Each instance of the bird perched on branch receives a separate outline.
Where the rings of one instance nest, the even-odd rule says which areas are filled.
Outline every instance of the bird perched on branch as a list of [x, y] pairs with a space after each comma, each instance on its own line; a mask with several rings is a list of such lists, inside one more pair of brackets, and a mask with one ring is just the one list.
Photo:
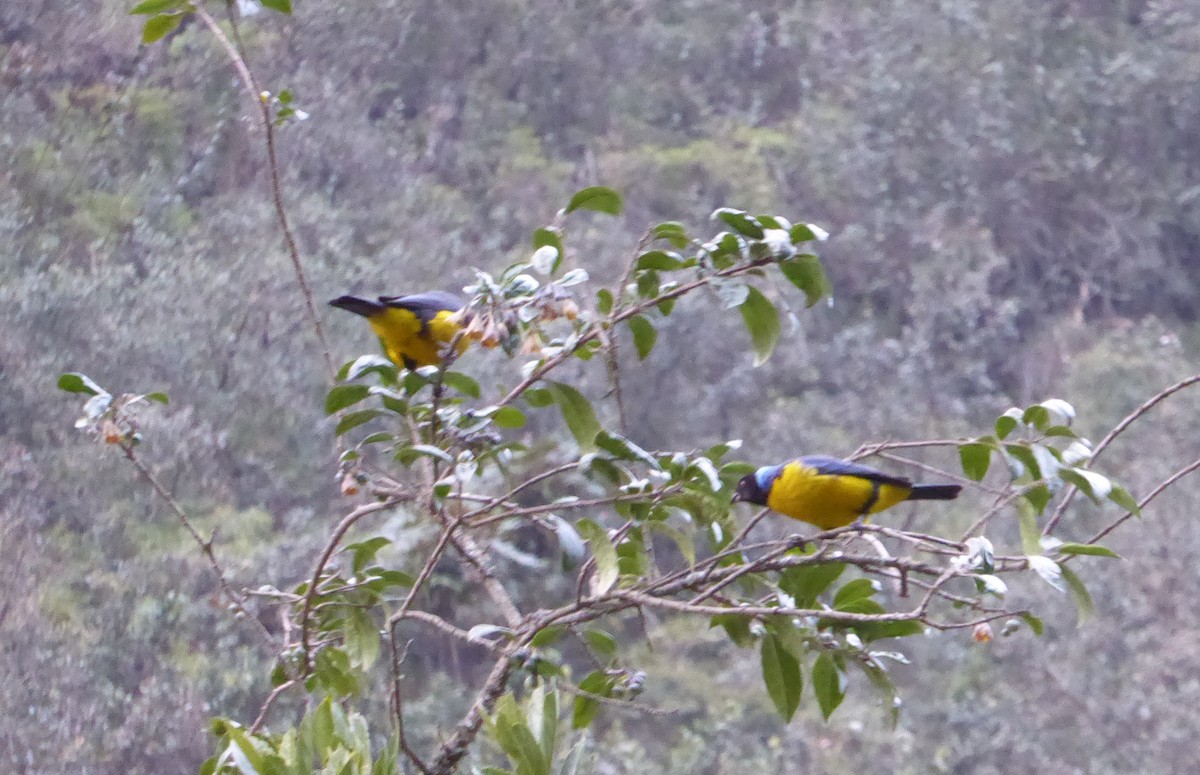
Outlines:
[[[457, 314], [464, 306], [464, 301], [450, 292], [430, 291], [406, 296], [381, 296], [374, 300], [345, 294], [329, 302], [333, 306], [365, 317], [378, 337], [387, 356], [395, 364], [411, 370], [423, 366], [435, 365], [441, 362], [445, 348], [462, 329]], [[467, 337], [460, 337], [455, 349], [460, 353], [467, 347]]]
[[766, 506], [783, 515], [812, 524], [825, 531], [848, 525], [868, 515], [882, 511], [907, 500], [954, 500], [963, 487], [957, 484], [915, 484], [909, 479], [887, 474], [867, 466], [830, 457], [814, 455], [806, 456], [781, 464], [761, 467], [739, 480], [733, 500]]

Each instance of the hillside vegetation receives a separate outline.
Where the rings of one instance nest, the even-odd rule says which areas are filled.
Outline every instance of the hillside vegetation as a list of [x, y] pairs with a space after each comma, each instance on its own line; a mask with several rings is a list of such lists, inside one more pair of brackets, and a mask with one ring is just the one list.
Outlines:
[[[457, 290], [530, 255], [530, 238], [578, 188], [603, 184], [623, 193], [620, 218], [584, 214], [570, 226], [573, 257], [601, 284], [614, 284], [644, 230], [663, 220], [706, 234], [720, 206], [820, 223], [832, 236], [820, 249], [833, 297], [811, 308], [774, 275], [763, 289], [788, 314], [774, 357], [756, 369], [737, 313], [712, 314], [713, 296], [688, 297], [659, 327], [657, 348], [621, 378], [626, 431], [644, 449], [698, 448], [743, 438], [739, 457], [762, 463], [812, 451], [847, 456], [866, 442], [979, 435], [1008, 407], [1061, 397], [1079, 409], [1081, 436], [1099, 437], [1157, 390], [1196, 373], [1200, 303], [1200, 6], [1183, 0], [969, 1], [874, 4], [503, 0], [487, 4], [296, 2], [294, 16], [257, 12], [239, 25], [250, 63], [265, 90], [290, 90], [308, 116], [277, 131], [286, 204], [337, 364], [377, 348], [365, 325], [322, 304], [340, 294]], [[89, 444], [72, 428], [79, 406], [53, 389], [61, 372], [82, 371], [113, 391], [169, 390], [170, 405], [145, 412], [141, 455], [206, 533], [238, 588], [301, 583], [345, 506], [322, 402], [331, 383], [275, 220], [261, 132], [224, 51], [193, 18], [151, 47], [124, 0], [0, 4], [0, 587], [0, 762], [13, 772], [192, 773], [212, 752], [210, 717], [255, 718], [271, 670], [248, 629], [226, 609], [204, 559], [168, 509], [113, 450]], [[605, 711], [581, 773], [897, 772], [1166, 772], [1199, 766], [1200, 705], [1194, 483], [1186, 479], [1106, 543], [1126, 559], [1082, 564], [1096, 611], [1081, 623], [1069, 599], [1049, 588], [1021, 588], [1019, 604], [1040, 608], [1048, 630], [978, 645], [964, 632], [936, 633], [904, 648], [914, 664], [894, 671], [905, 703], [895, 730], [868, 691], [852, 692], [830, 722], [808, 701], [789, 725], [780, 723], [761, 684], [759, 663], [701, 624], [654, 619], [629, 636], [649, 677], [642, 699], [655, 712]], [[1183, 390], [1119, 440], [1104, 469], [1139, 495], [1200, 455], [1200, 398]], [[429, 743], [470, 701], [457, 686], [487, 671], [482, 655], [449, 639], [412, 644], [412, 734]], [[489, 605], [450, 567], [434, 573], [436, 609], [469, 621]], [[573, 441], [560, 422], [534, 420], [520, 438], [555, 465]], [[501, 569], [532, 602], [575, 583], [523, 568], [518, 557]], [[389, 524], [397, 552], [429, 541], [431, 529], [396, 515]], [[499, 353], [462, 364], [483, 385], [512, 377]], [[610, 390], [602, 369], [578, 370], [582, 390], [597, 398]], [[1080, 515], [1075, 540], [1087, 539], [1112, 513]], [[927, 512], [897, 510], [883, 521], [922, 525]], [[975, 514], [941, 511], [957, 535]], [[387, 714], [386, 691], [371, 710]]]

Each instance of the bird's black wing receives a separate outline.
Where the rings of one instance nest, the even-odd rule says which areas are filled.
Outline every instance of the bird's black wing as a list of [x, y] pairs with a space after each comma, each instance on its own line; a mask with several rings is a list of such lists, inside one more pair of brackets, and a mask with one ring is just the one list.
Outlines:
[[379, 301], [387, 306], [405, 309], [414, 313], [423, 324], [427, 324], [440, 311], [457, 311], [465, 305], [464, 301], [456, 295], [442, 291], [429, 291], [422, 293], [404, 296], [380, 296]]
[[886, 485], [908, 488], [913, 486], [912, 481], [906, 478], [887, 474], [871, 467], [823, 455], [802, 456], [799, 461], [806, 466], [816, 469], [821, 475], [842, 476], [851, 476]]

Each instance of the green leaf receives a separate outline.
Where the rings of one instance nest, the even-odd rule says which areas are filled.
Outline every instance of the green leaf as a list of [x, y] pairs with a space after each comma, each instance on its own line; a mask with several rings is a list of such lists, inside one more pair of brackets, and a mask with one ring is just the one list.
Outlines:
[[1062, 578], [1066, 585], [1069, 593], [1076, 606], [1078, 614], [1078, 623], [1083, 624], [1094, 612], [1094, 605], [1091, 597], [1081, 579], [1069, 567], [1059, 564]]
[[990, 463], [993, 446], [982, 439], [970, 443], [962, 444], [958, 448], [960, 459], [964, 474], [974, 481], [981, 481], [987, 473]]
[[560, 409], [564, 420], [579, 446], [583, 450], [595, 449], [594, 438], [601, 428], [590, 402], [574, 387], [561, 382], [547, 381], [546, 389]]
[[813, 224], [799, 223], [792, 226], [789, 235], [792, 242], [797, 244], [809, 241], [825, 241], [828, 237], [828, 232]]
[[597, 447], [622, 460], [637, 460], [654, 469], [660, 469], [661, 467], [657, 459], [648, 452], [625, 437], [605, 431], [596, 434], [595, 440]]
[[780, 337], [781, 329], [778, 311], [775, 307], [762, 293], [752, 286], [747, 286], [749, 292], [747, 297], [740, 307], [745, 325], [751, 337], [755, 367], [762, 365], [770, 356]]
[[651, 352], [656, 342], [657, 332], [653, 324], [644, 315], [636, 315], [627, 320], [638, 354], [639, 360], [644, 360]]
[[1079, 555], [1107, 557], [1120, 559], [1121, 555], [1106, 547], [1093, 544], [1065, 543], [1057, 547], [1058, 552], [1065, 555]]
[[612, 189], [601, 186], [595, 186], [578, 191], [571, 199], [565, 210], [566, 214], [581, 209], [591, 210], [612, 215], [619, 215], [622, 210], [622, 201], [620, 195]]
[[265, 765], [265, 758], [246, 731], [240, 727], [231, 724], [226, 726], [226, 733], [230, 739], [230, 746], [229, 751], [234, 762], [242, 772], [263, 773]]
[[548, 390], [544, 388], [532, 388], [524, 392], [523, 397], [529, 406], [535, 408], [541, 408], [549, 406], [554, 403], [554, 398], [552, 393]]
[[443, 383], [460, 393], [477, 399], [481, 396], [481, 390], [479, 384], [472, 378], [463, 373], [455, 372], [447, 372], [443, 374]]
[[1075, 486], [1091, 499], [1094, 503], [1098, 504], [1111, 493], [1113, 486], [1110, 480], [1102, 475], [1090, 470], [1086, 469], [1063, 466], [1057, 471], [1059, 478]]
[[319, 651], [314, 662], [314, 671], [307, 684], [310, 691], [318, 687], [323, 687], [338, 696], [348, 696], [357, 694], [360, 689], [360, 674], [351, 666], [349, 657], [345, 651], [335, 646], [326, 646]]
[[887, 638], [900, 638], [920, 634], [925, 631], [925, 626], [916, 620], [901, 620], [886, 622], [869, 622], [854, 624], [852, 627], [864, 641], [871, 642]]
[[743, 211], [727, 208], [719, 208], [713, 213], [714, 217], [724, 222], [739, 233], [749, 236], [755, 239], [761, 239], [764, 234], [762, 226], [754, 217]]
[[1046, 506], [1054, 495], [1046, 485], [1041, 485], [1032, 489], [1025, 494], [1024, 498], [1035, 510], [1035, 514], [1042, 514]]
[[339, 437], [350, 430], [363, 424], [383, 414], [382, 411], [374, 409], [366, 409], [348, 413], [341, 417], [334, 431], [335, 435]]
[[657, 271], [648, 269], [637, 273], [635, 285], [639, 296], [645, 299], [651, 299], [658, 296], [661, 288], [659, 275]]
[[613, 587], [619, 576], [619, 567], [617, 551], [607, 532], [602, 526], [590, 519], [581, 519], [576, 524], [577, 531], [588, 543], [596, 562], [596, 569], [593, 587], [594, 594], [603, 594]]
[[325, 412], [327, 416], [331, 415], [368, 397], [370, 389], [367, 385], [357, 384], [342, 384], [332, 388], [327, 395], [325, 403]]
[[727, 635], [734, 644], [743, 648], [752, 645], [754, 641], [754, 637], [750, 631], [751, 618], [743, 615], [733, 614], [721, 614], [713, 617], [709, 626], [720, 626], [725, 630]]
[[[591, 724], [599, 710], [600, 704], [593, 698], [581, 695], [577, 695], [574, 703], [572, 725], [574, 729], [582, 729]], [[579, 683], [578, 687], [581, 691], [603, 697], [610, 697], [614, 679], [606, 674], [604, 670], [596, 670], [589, 674]]]
[[832, 287], [821, 262], [817, 256], [810, 254], [802, 254], [794, 257], [782, 260], [778, 263], [779, 269], [790, 282], [804, 293], [806, 298], [806, 306], [810, 307], [817, 303], [820, 299], [830, 293]]
[[858, 578], [848, 582], [839, 589], [834, 598], [833, 607], [837, 610], [847, 610], [848, 606], [860, 600], [870, 598], [876, 593], [874, 582], [867, 578]]
[[890, 728], [895, 729], [899, 721], [900, 705], [898, 691], [890, 676], [877, 660], [856, 662], [880, 696], [880, 703], [889, 713]]
[[648, 521], [646, 526], [650, 531], [660, 533], [671, 539], [675, 544], [681, 555], [689, 566], [693, 566], [696, 561], [696, 552], [694, 542], [690, 534], [659, 521]]
[[600, 289], [597, 293], [597, 311], [606, 315], [610, 312], [613, 306], [614, 300], [612, 292], [607, 289]]
[[454, 459], [445, 451], [435, 446], [423, 444], [400, 447], [395, 454], [394, 459], [403, 465], [408, 466], [419, 457], [424, 456], [440, 460], [447, 463], [453, 463]]
[[1018, 499], [1013, 503], [1018, 513], [1018, 521], [1023, 551], [1028, 555], [1038, 554], [1041, 550], [1040, 540], [1041, 534], [1037, 522], [1037, 515], [1041, 511], [1026, 499]]
[[761, 649], [761, 663], [763, 679], [770, 697], [776, 709], [785, 722], [790, 721], [799, 705], [802, 689], [802, 675], [799, 662], [783, 645], [774, 633], [767, 633], [762, 640]]
[[617, 657], [617, 644], [615, 638], [606, 631], [596, 628], [591, 628], [583, 631], [582, 636], [589, 649], [602, 662], [611, 662]]
[[667, 241], [678, 249], [682, 249], [687, 246], [689, 240], [686, 233], [685, 227], [680, 222], [668, 221], [657, 225], [652, 229], [652, 234], [655, 239], [662, 239]]
[[352, 553], [352, 567], [354, 575], [358, 576], [365, 567], [372, 562], [380, 549], [392, 543], [390, 539], [382, 536], [376, 536], [366, 540], [345, 546], [342, 551]]
[[1027, 623], [1034, 634], [1040, 637], [1044, 634], [1044, 625], [1041, 619], [1035, 615], [1029, 612], [1022, 612], [1018, 615]]
[[1047, 408], [1039, 404], [1028, 407], [1022, 415], [1022, 422], [1039, 430], [1043, 430], [1049, 426], [1051, 422], [1051, 413]]
[[549, 775], [550, 764], [546, 759], [536, 739], [526, 723], [511, 694], [505, 694], [498, 702], [492, 720], [492, 727], [497, 741], [508, 756], [517, 766], [517, 775]]
[[395, 382], [398, 372], [397, 367], [389, 360], [382, 355], [368, 354], [359, 357], [352, 361], [346, 363], [338, 370], [338, 380], [344, 382], [352, 382], [369, 373], [377, 373], [386, 382], [390, 384]]
[[1112, 486], [1112, 488], [1108, 495], [1108, 499], [1125, 510], [1140, 518], [1141, 514], [1140, 507], [1137, 501], [1130, 492], [1120, 485]]
[[994, 427], [997, 437], [1001, 440], [1005, 439], [1021, 422], [1023, 415], [1020, 409], [1013, 407], [996, 419]]
[[260, 0], [263, 6], [291, 16], [292, 12], [292, 4], [291, 0]]
[[560, 234], [557, 230], [549, 228], [542, 227], [534, 230], [532, 237], [532, 245], [535, 250], [546, 246], [555, 248], [558, 252], [559, 258], [555, 265], [555, 269], [564, 252], [564, 248]]
[[527, 421], [524, 413], [514, 407], [508, 406], [504, 406], [497, 410], [492, 417], [493, 421], [498, 427], [507, 429], [523, 427]]
[[318, 751], [322, 752], [335, 746], [335, 726], [333, 714], [333, 697], [327, 696], [305, 721], [311, 721], [311, 736], [314, 753]]
[[679, 255], [659, 250], [653, 250], [640, 255], [637, 260], [636, 269], [641, 270], [647, 270], [670, 271], [678, 269], [684, 264]]
[[144, 25], [142, 33], [142, 43], [151, 44], [160, 40], [179, 26], [183, 18], [183, 14], [160, 14], [147, 19]]
[[794, 599], [796, 607], [807, 609], [815, 607], [818, 596], [831, 586], [834, 581], [839, 577], [846, 567], [844, 563], [830, 562], [790, 567], [783, 572], [780, 579], [780, 588]]
[[162, 13], [162, 12], [176, 9], [182, 6], [185, 0], [145, 0], [132, 8], [129, 12], [132, 15], [150, 15]]
[[549, 625], [539, 630], [530, 641], [530, 645], [535, 648], [541, 648], [550, 645], [559, 640], [568, 628], [564, 625]]
[[844, 697], [843, 675], [837, 666], [833, 656], [827, 652], [823, 652], [816, 659], [812, 669], [811, 680], [818, 703], [823, 716], [827, 720], [840, 704]]
[[402, 571], [373, 566], [365, 570], [364, 575], [369, 577], [369, 581], [365, 582], [366, 586], [375, 591], [382, 592], [394, 587], [403, 588], [409, 588], [414, 584], [415, 580], [411, 575]]
[[361, 670], [368, 670], [377, 660], [381, 649], [380, 629], [376, 626], [367, 612], [360, 608], [350, 607], [343, 619], [344, 647], [352, 665]]
[[73, 393], [81, 393], [91, 395], [107, 395], [107, 391], [103, 390], [100, 386], [84, 374], [75, 372], [61, 374], [57, 382], [57, 386], [62, 390]]
[[553, 683], [539, 682], [528, 694], [525, 711], [525, 721], [539, 747], [542, 762], [548, 772], [554, 758], [558, 721], [558, 692]]

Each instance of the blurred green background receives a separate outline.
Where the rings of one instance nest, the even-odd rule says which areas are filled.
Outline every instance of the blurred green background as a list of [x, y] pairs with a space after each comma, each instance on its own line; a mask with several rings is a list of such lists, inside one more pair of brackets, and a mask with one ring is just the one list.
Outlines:
[[[822, 248], [836, 300], [802, 313], [794, 292], [775, 290], [800, 313], [772, 360], [754, 370], [737, 313], [712, 314], [710, 299], [688, 299], [661, 327], [658, 349], [623, 378], [633, 439], [644, 446], [689, 448], [742, 437], [746, 459], [769, 462], [799, 452], [851, 453], [862, 441], [972, 436], [1010, 405], [1060, 396], [1080, 409], [1080, 432], [1095, 439], [1156, 390], [1196, 371], [1200, 335], [1200, 6], [1187, 0], [951, 0], [898, 3], [498, 0], [490, 3], [298, 2], [292, 19], [264, 10], [241, 27], [262, 87], [293, 90], [310, 119], [283, 128], [279, 146], [290, 213], [317, 297], [460, 287], [529, 253], [529, 237], [580, 187], [603, 183], [625, 194], [623, 219], [583, 218], [568, 233], [576, 262], [611, 283], [646, 226], [670, 218], [702, 231], [721, 205], [818, 222], [834, 235]], [[112, 391], [169, 390], [172, 405], [146, 415], [144, 455], [203, 527], [219, 528], [217, 549], [238, 586], [295, 584], [341, 511], [329, 424], [319, 411], [327, 376], [274, 220], [260, 134], [219, 47], [196, 22], [146, 49], [125, 1], [0, 3], [0, 648], [0, 764], [24, 773], [188, 773], [209, 754], [208, 717], [252, 718], [269, 685], [254, 637], [219, 605], [210, 573], [178, 523], [111, 450], [94, 446], [71, 429], [79, 407], [52, 387], [61, 371], [84, 371]], [[852, 692], [829, 724], [806, 701], [798, 721], [781, 726], [758, 679], [758, 657], [691, 623], [656, 621], [637, 658], [650, 675], [644, 701], [664, 713], [604, 712], [590, 772], [1160, 773], [1200, 768], [1195, 486], [1187, 480], [1109, 542], [1127, 560], [1081, 562], [1097, 613], [1079, 628], [1070, 602], [1043, 585], [1012, 591], [1044, 612], [1049, 631], [972, 645], [966, 632], [933, 635], [909, 652], [914, 666], [897, 669], [906, 707], [894, 732], [869, 691]], [[1106, 455], [1105, 469], [1139, 494], [1200, 454], [1197, 397], [1185, 393], [1159, 408]], [[415, 726], [429, 739], [461, 710], [478, 655], [433, 641], [413, 644]], [[375, 348], [360, 321], [338, 312], [325, 316], [338, 362]], [[469, 622], [474, 605], [447, 576], [439, 606]], [[1115, 515], [1111, 508], [1072, 513], [1079, 539]], [[481, 358], [475, 376], [511, 383], [515, 365]], [[547, 424], [539, 442], [570, 444], [563, 429]], [[1015, 536], [1014, 525], [997, 525], [995, 542]], [[969, 525], [976, 501], [953, 517]]]

